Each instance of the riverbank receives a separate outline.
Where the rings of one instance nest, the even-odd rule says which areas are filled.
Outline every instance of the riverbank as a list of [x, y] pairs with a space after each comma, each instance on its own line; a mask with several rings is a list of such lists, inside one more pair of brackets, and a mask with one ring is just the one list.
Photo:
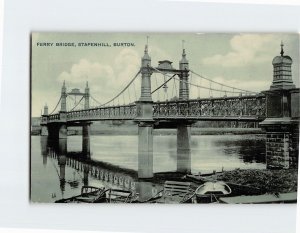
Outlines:
[[[199, 122], [191, 126], [191, 135], [232, 135], [255, 134], [262, 134], [264, 133], [261, 128], [247, 128], [239, 127], [235, 128], [223, 126], [222, 127], [203, 125], [199, 125]], [[115, 124], [107, 122], [93, 122], [90, 127], [90, 131], [91, 135], [138, 135], [138, 129], [137, 125], [133, 122], [129, 122], [122, 124]], [[153, 132], [154, 135], [176, 135], [178, 130], [174, 129], [154, 129]], [[72, 127], [68, 127], [68, 135], [82, 135], [82, 127], [74, 127], [70, 126]], [[40, 125], [36, 125], [31, 127], [31, 135], [40, 135], [41, 127]]]
[[[268, 170], [266, 169], [235, 169], [235, 170], [220, 172], [212, 175], [198, 176], [199, 175], [191, 176], [186, 176], [182, 174], [173, 172], [160, 173], [156, 173], [153, 179], [156, 182], [163, 183], [167, 180], [187, 181], [191, 181], [198, 185], [208, 181], [217, 180], [226, 182], [231, 188], [235, 188], [239, 186], [248, 192], [249, 191], [256, 193], [254, 194], [279, 193], [286, 193], [297, 192], [297, 179], [298, 173], [297, 169]], [[240, 195], [244, 195], [242, 191]]]
[[297, 177], [298, 173], [297, 169], [268, 170], [264, 169], [265, 170], [252, 169], [254, 170], [243, 170], [238, 169], [231, 171], [226, 171], [220, 174], [216, 174], [216, 179], [221, 181], [228, 182], [243, 185], [247, 185], [263, 190], [267, 193], [282, 193], [297, 192]]
[[[264, 134], [264, 132], [259, 128], [205, 128], [191, 127], [191, 135], [233, 135], [256, 134]], [[110, 127], [96, 128], [98, 129], [91, 128], [91, 135], [137, 135], [138, 133], [138, 127], [134, 126], [112, 126], [114, 127]], [[153, 132], [154, 135], [175, 135], [177, 134], [177, 130], [175, 129], [154, 129]], [[69, 129], [71, 130], [68, 130], [70, 135], [81, 135], [81, 130], [75, 130]]]

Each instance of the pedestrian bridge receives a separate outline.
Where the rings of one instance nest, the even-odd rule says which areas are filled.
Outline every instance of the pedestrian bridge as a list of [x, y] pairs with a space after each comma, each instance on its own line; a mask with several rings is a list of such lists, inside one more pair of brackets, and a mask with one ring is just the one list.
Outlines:
[[[166, 120], [172, 121], [183, 120], [191, 120], [196, 121], [203, 120], [224, 121], [228, 120], [233, 121], [264, 121], [266, 108], [265, 103], [266, 99], [264, 94], [253, 95], [255, 96], [228, 97], [218, 98], [200, 99], [181, 101], [173, 101], [153, 102], [153, 121]], [[66, 118], [66, 122], [92, 121], [111, 120], [134, 120], [142, 116], [138, 110], [138, 103], [134, 103], [127, 105], [113, 106], [93, 108], [66, 112]], [[56, 113], [43, 118], [44, 122], [50, 123], [64, 121], [65, 119], [60, 119], [60, 114]]]

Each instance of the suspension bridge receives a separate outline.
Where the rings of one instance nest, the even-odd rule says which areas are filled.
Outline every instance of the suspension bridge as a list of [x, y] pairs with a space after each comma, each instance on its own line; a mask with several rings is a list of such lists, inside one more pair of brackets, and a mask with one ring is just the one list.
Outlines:
[[84, 93], [75, 88], [68, 92], [64, 81], [61, 91], [61, 95], [53, 111], [48, 114], [48, 107], [44, 106], [44, 112], [41, 117], [41, 135], [61, 139], [67, 139], [67, 126], [83, 126], [83, 141], [88, 145], [86, 149], [89, 153], [89, 143], [90, 125], [93, 121], [116, 120], [131, 120], [136, 122], [139, 128], [138, 133], [139, 142], [138, 149], [138, 172], [139, 178], [153, 178], [153, 129], [160, 128], [177, 128], [177, 172], [190, 173], [191, 166], [190, 145], [190, 126], [197, 121], [244, 121], [261, 122], [260, 125], [267, 131], [267, 155], [268, 167], [286, 168], [294, 165], [298, 157], [298, 145], [295, 138], [299, 138], [298, 128], [299, 118], [299, 90], [293, 83], [291, 73], [292, 59], [288, 56], [284, 56], [283, 45], [281, 47], [281, 55], [274, 58], [273, 63], [274, 71], [273, 82], [269, 91], [255, 92], [217, 82], [202, 75], [190, 68], [184, 48], [178, 68], [174, 68], [172, 62], [168, 60], [159, 61], [157, 66], [152, 66], [150, 57], [148, 53], [148, 46], [146, 44], [144, 54], [141, 60], [141, 66], [136, 74], [122, 90], [112, 98], [104, 102], [100, 101], [91, 93], [87, 82]]

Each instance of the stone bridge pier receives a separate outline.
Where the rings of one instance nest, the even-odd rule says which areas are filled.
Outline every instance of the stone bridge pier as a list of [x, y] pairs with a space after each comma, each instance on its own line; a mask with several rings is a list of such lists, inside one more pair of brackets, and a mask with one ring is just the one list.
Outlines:
[[82, 126], [82, 153], [87, 156], [89, 157], [90, 153], [90, 124], [87, 124]]
[[[59, 144], [62, 143], [67, 145], [68, 128], [69, 126], [76, 127], [82, 127], [82, 154], [88, 158], [90, 157], [90, 128], [91, 122], [87, 121], [79, 123], [67, 123], [67, 117], [66, 100], [67, 96], [66, 87], [64, 81], [61, 91], [61, 108], [58, 115], [57, 121], [53, 122], [48, 122], [48, 116], [49, 116], [47, 103], [44, 107], [44, 111], [42, 116], [41, 125], [41, 136], [44, 138], [48, 138], [54, 141]], [[85, 91], [83, 95], [84, 101], [84, 108], [89, 110], [89, 96], [90, 98], [88, 83], [86, 83]]]
[[[178, 122], [177, 125], [177, 172], [186, 173], [190, 174], [191, 172], [191, 151], [190, 147], [191, 135], [191, 124], [187, 121], [183, 121], [185, 122]], [[189, 88], [188, 84], [189, 68], [189, 63], [186, 57], [185, 49], [183, 49], [182, 57], [179, 63], [179, 68], [181, 72], [180, 76], [179, 93], [179, 100], [188, 100], [189, 98]]]
[[136, 102], [137, 106], [137, 116], [136, 121], [138, 124], [138, 178], [153, 178], [153, 126], [154, 122], [153, 117], [153, 103], [151, 95], [151, 77], [152, 73], [151, 66], [151, 59], [148, 53], [148, 49], [146, 44], [144, 55], [141, 61], [141, 70], [142, 77], [141, 84], [141, 94], [140, 99]]
[[299, 121], [300, 117], [299, 110], [299, 101], [300, 97], [299, 92], [299, 88], [295, 88], [295, 85], [293, 84], [291, 67], [292, 63], [292, 59], [288, 56], [284, 56], [283, 45], [282, 43], [281, 55], [274, 58], [272, 63], [274, 68], [273, 82], [269, 90], [265, 91], [267, 108], [266, 113], [266, 119], [260, 123], [261, 127], [266, 131], [266, 160], [267, 168], [271, 169], [294, 168], [298, 167], [299, 139]]
[[191, 151], [190, 147], [191, 133], [191, 126], [186, 124], [181, 124], [177, 126], [177, 172], [190, 174], [191, 172]]

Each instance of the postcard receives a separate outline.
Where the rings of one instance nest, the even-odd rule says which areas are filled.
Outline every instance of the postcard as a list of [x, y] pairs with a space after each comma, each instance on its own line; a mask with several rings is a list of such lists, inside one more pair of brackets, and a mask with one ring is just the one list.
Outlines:
[[299, 35], [284, 33], [265, 34], [245, 33], [240, 34], [212, 33], [81, 33], [35, 32], [31, 34], [31, 64], [30, 199], [32, 203], [158, 203], [165, 204], [244, 203], [297, 203], [297, 177], [299, 146]]

